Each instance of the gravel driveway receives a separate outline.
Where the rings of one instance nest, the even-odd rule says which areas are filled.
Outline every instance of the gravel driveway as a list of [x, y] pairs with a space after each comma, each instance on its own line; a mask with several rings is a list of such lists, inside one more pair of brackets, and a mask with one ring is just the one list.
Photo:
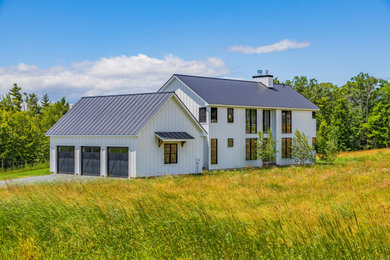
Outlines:
[[61, 174], [50, 174], [52, 175], [47, 175], [28, 177], [15, 179], [5, 180], [0, 181], [0, 188], [1, 186], [5, 186], [8, 184], [16, 184], [25, 185], [39, 183], [52, 182], [56, 182], [80, 180], [92, 180], [100, 178], [101, 177], [85, 176], [80, 176]]

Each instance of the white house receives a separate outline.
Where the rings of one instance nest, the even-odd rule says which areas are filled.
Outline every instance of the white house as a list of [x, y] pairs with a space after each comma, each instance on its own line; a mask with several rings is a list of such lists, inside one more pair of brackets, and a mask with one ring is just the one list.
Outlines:
[[297, 129], [303, 132], [315, 142], [316, 134], [316, 124], [315, 113], [319, 108], [287, 85], [274, 84], [272, 75], [257, 75], [250, 81], [182, 75], [174, 74], [157, 93], [88, 97], [84, 97], [45, 134], [50, 137], [50, 172], [68, 174], [125, 177], [141, 177], [174, 174], [199, 173], [204, 169], [212, 170], [221, 169], [240, 168], [248, 166], [261, 167], [263, 163], [255, 158], [255, 142], [258, 131], [264, 131], [270, 128], [277, 142], [278, 155], [276, 161], [277, 165], [293, 164], [290, 151], [293, 133]]

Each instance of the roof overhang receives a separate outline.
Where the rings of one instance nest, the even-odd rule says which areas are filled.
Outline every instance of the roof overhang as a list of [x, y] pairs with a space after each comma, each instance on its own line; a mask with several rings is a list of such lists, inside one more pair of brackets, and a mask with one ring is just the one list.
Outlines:
[[163, 142], [180, 142], [182, 147], [184, 145], [186, 141], [190, 140], [195, 139], [195, 138], [186, 132], [155, 132], [155, 135], [158, 139], [158, 146], [160, 147]]

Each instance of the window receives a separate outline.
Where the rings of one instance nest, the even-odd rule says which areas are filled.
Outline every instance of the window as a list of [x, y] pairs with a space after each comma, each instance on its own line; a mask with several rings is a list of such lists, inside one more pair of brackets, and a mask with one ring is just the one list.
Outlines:
[[217, 139], [211, 139], [211, 164], [217, 164], [218, 162], [218, 158], [217, 158], [218, 156], [217, 142], [218, 144]]
[[291, 158], [291, 146], [292, 138], [282, 138], [282, 158]]
[[255, 109], [246, 109], [246, 133], [248, 134], [257, 133], [257, 110]]
[[166, 143], [168, 144], [164, 144], [164, 164], [176, 164], [177, 162], [177, 144], [172, 144]]
[[282, 111], [282, 133], [292, 133], [291, 120], [291, 111]]
[[270, 110], [263, 110], [263, 133], [266, 133], [270, 127]]
[[258, 159], [256, 157], [257, 139], [255, 138], [247, 138], [246, 141], [246, 160], [254, 160]]
[[227, 122], [229, 123], [233, 123], [234, 121], [234, 109], [232, 108], [227, 108]]
[[217, 108], [213, 107], [211, 109], [211, 123], [217, 123], [217, 113], [218, 115], [217, 111]]
[[233, 138], [228, 138], [228, 147], [233, 147], [234, 146], [234, 142]]
[[207, 116], [205, 115], [207, 115], [206, 111], [206, 107], [200, 107], [199, 110], [199, 122], [201, 123], [205, 123], [207, 120]]
[[313, 150], [316, 150], [316, 137], [313, 137], [312, 140], [312, 144]]
[[316, 112], [313, 111], [312, 114], [312, 118], [315, 119], [316, 117]]

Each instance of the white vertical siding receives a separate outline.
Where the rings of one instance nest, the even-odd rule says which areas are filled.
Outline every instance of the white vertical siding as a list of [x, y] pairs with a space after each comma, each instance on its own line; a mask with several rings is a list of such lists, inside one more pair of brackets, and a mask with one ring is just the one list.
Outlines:
[[[107, 152], [106, 147], [114, 146], [119, 147], [129, 147], [129, 152], [134, 150], [136, 146], [136, 138], [127, 136], [51, 136], [50, 139], [51, 146], [50, 149], [50, 170], [55, 173], [57, 172], [56, 163], [57, 158], [57, 153], [56, 146], [75, 146], [75, 174], [81, 174], [81, 146], [97, 146], [101, 147], [101, 176], [105, 176], [107, 172]], [[135, 165], [135, 154], [129, 162], [130, 164], [129, 168], [131, 168], [133, 163]]]
[[[227, 107], [218, 107], [218, 123], [210, 123], [209, 130], [209, 138], [218, 138], [218, 164], [209, 164], [209, 169], [213, 170], [220, 169], [240, 168], [248, 166], [255, 167], [261, 167], [262, 164], [261, 160], [246, 160], [246, 155], [245, 151], [246, 145], [246, 138], [257, 138], [258, 134], [246, 134], [246, 108], [234, 108], [234, 123], [227, 123]], [[257, 108], [257, 129], [258, 131], [262, 129], [262, 110]], [[227, 147], [227, 138], [234, 138], [234, 147]]]
[[[245, 145], [246, 138], [257, 138], [257, 134], [246, 134], [246, 108], [234, 107], [234, 123], [227, 123], [227, 107], [218, 107], [218, 123], [210, 123], [209, 128], [209, 139], [214, 138], [218, 138], [218, 164], [209, 164], [209, 169], [211, 170], [235, 168], [240, 168], [249, 166], [256, 167], [261, 167], [262, 163], [261, 160], [246, 160], [245, 155]], [[312, 111], [292, 110], [292, 134], [282, 134], [282, 110], [271, 109], [271, 130], [277, 142], [277, 148], [278, 152], [276, 162], [279, 165], [287, 165], [295, 163], [292, 159], [281, 159], [282, 149], [282, 138], [288, 137], [292, 138], [296, 129], [306, 134], [310, 138], [309, 142], [311, 143], [311, 138], [316, 136], [316, 126], [315, 119], [312, 119]], [[257, 108], [257, 131], [262, 131], [263, 109]], [[234, 138], [234, 147], [227, 147], [227, 138]], [[208, 158], [210, 161], [210, 154], [208, 150]]]
[[[176, 99], [171, 98], [164, 106], [138, 135], [137, 142], [137, 156], [136, 158], [137, 176], [154, 176], [168, 174], [175, 174], [196, 173], [200, 173], [203, 163], [203, 141], [202, 132], [197, 123], [193, 121], [187, 111], [180, 104]], [[183, 147], [178, 143], [178, 164], [164, 164], [164, 145], [158, 146], [158, 140], [154, 133], [160, 131], [183, 131], [188, 133], [196, 139], [187, 140]]]
[[[295, 163], [293, 159], [281, 159], [281, 138], [293, 138], [296, 130], [302, 132], [309, 137], [309, 143], [311, 144], [313, 137], [316, 137], [316, 120], [312, 118], [312, 111], [293, 110], [291, 115], [292, 117], [292, 134], [287, 134], [281, 133], [281, 127], [279, 131], [280, 133], [279, 143], [280, 141], [280, 159], [278, 165], [289, 165]], [[277, 110], [281, 112], [277, 116], [277, 121], [282, 125], [281, 110]]]
[[[199, 119], [199, 107], [206, 107], [207, 103], [184, 84], [178, 80], [177, 79], [173, 79], [164, 89], [165, 92], [175, 92], [176, 94], [194, 116], [197, 119]], [[207, 121], [206, 123], [202, 123], [202, 125], [208, 133], [208, 128]], [[208, 109], [207, 114], [208, 115], [209, 114], [209, 110]]]

